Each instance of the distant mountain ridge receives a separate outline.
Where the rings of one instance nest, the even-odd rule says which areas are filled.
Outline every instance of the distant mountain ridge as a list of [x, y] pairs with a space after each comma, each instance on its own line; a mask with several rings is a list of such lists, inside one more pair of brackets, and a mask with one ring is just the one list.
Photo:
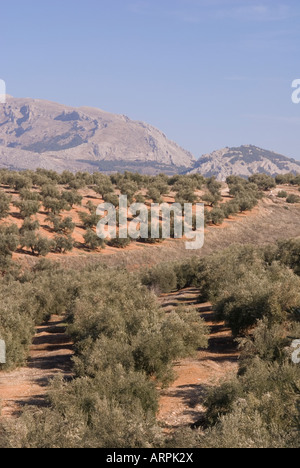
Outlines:
[[7, 104], [0, 104], [0, 166], [17, 170], [43, 168], [61, 171], [66, 169], [74, 171], [85, 170], [90, 171], [99, 170], [105, 172], [128, 170], [152, 174], [162, 172], [173, 174], [192, 168], [196, 160], [193, 155], [168, 139], [162, 132], [148, 124], [131, 120], [127, 116], [113, 114], [97, 109], [85, 107], [79, 108], [74, 108], [46, 101], [33, 99], [17, 99], [7, 96]]
[[274, 176], [285, 173], [300, 173], [300, 163], [294, 159], [288, 158], [280, 154], [250, 145], [240, 146], [241, 147], [226, 148], [204, 155], [197, 161], [193, 169], [186, 172], [190, 174], [199, 173], [207, 177], [215, 176], [220, 181], [224, 181], [229, 175], [236, 175], [244, 177], [248, 177], [256, 173], [262, 173]]
[[127, 116], [108, 113], [99, 109], [86, 107], [76, 108], [42, 100], [15, 98], [8, 96], [6, 104], [0, 104], [0, 167], [18, 170], [42, 168], [54, 170], [60, 172], [64, 170], [77, 171], [100, 171], [106, 173], [129, 171], [152, 175], [163, 173], [170, 175], [184, 173], [200, 173], [207, 177], [216, 176], [218, 180], [225, 180], [230, 175], [238, 175], [247, 177], [255, 173], [265, 173], [273, 176], [286, 172], [300, 173], [300, 162], [282, 155], [250, 145], [233, 148], [225, 148], [203, 156], [197, 161], [193, 155], [168, 139], [161, 131], [146, 123], [131, 120]]

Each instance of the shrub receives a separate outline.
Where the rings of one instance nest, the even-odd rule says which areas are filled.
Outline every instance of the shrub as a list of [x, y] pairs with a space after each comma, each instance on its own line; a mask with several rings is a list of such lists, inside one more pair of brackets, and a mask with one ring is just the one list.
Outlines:
[[134, 198], [135, 193], [138, 192], [139, 188], [138, 184], [136, 182], [127, 180], [125, 179], [118, 183], [118, 187], [121, 193], [121, 195], [127, 195], [129, 204], [130, 203], [132, 203]]
[[212, 207], [218, 204], [222, 199], [222, 197], [218, 194], [213, 194], [209, 192], [210, 193], [206, 193], [201, 196], [202, 201], [206, 202], [207, 205]]
[[32, 222], [31, 218], [25, 218], [22, 226], [20, 229], [20, 234], [22, 235], [27, 231], [35, 231], [39, 229], [40, 227], [40, 225], [38, 221], [37, 220], [33, 221]]
[[169, 293], [177, 288], [177, 276], [175, 272], [175, 266], [171, 264], [163, 264], [157, 266], [146, 272], [142, 275], [142, 283], [147, 286], [154, 290], [157, 294], [164, 293]]
[[212, 223], [216, 225], [221, 224], [223, 223], [225, 216], [224, 212], [222, 208], [223, 207], [215, 207], [210, 213]]
[[43, 200], [43, 204], [45, 209], [48, 213], [52, 213], [56, 215], [59, 215], [62, 210], [70, 210], [70, 206], [66, 203], [66, 201], [62, 199], [60, 200], [56, 198], [52, 198], [48, 197]]
[[294, 195], [296, 194], [292, 194], [288, 196], [286, 201], [288, 202], [286, 203], [293, 204], [300, 203], [300, 196]]
[[41, 197], [39, 193], [37, 192], [31, 191], [27, 189], [22, 189], [20, 192], [20, 196], [22, 200], [27, 201], [41, 201]]
[[119, 205], [119, 197], [116, 195], [112, 193], [110, 194], [105, 194], [103, 197], [103, 199], [105, 203], [109, 203], [113, 205], [113, 206], [117, 208]]
[[26, 231], [21, 238], [21, 248], [25, 247], [31, 250], [32, 254], [36, 254], [39, 256], [46, 256], [50, 251], [53, 246], [53, 242], [44, 237], [40, 236], [39, 234], [37, 235], [32, 231]]
[[276, 183], [274, 179], [272, 177], [265, 174], [256, 174], [250, 177], [249, 178], [249, 182], [252, 183], [256, 184], [260, 190], [266, 191], [276, 187]]
[[90, 213], [91, 214], [96, 214], [97, 208], [97, 207], [93, 202], [89, 200], [86, 204], [86, 206], [85, 206], [88, 210]]
[[277, 198], [286, 198], [288, 197], [288, 193], [285, 191], [279, 191], [277, 196], [279, 197]]
[[2, 264], [4, 261], [4, 265], [11, 257], [12, 253], [16, 251], [19, 244], [19, 234], [17, 226], [13, 225], [9, 227], [1, 227], [0, 230], [0, 255], [2, 259]]
[[44, 199], [48, 198], [55, 199], [60, 199], [61, 196], [59, 191], [57, 187], [51, 184], [47, 184], [49, 185], [43, 185], [41, 189], [41, 195]]
[[206, 184], [209, 191], [212, 195], [220, 195], [220, 190], [222, 186], [222, 184], [217, 181], [216, 178], [217, 177], [212, 177], [208, 179], [207, 178]]
[[157, 188], [150, 188], [147, 193], [147, 198], [152, 200], [154, 204], [155, 203], [159, 203], [159, 204], [163, 202], [163, 200], [161, 196], [161, 194]]
[[86, 247], [91, 250], [96, 250], [99, 248], [104, 248], [105, 246], [105, 242], [103, 239], [99, 238], [97, 234], [91, 229], [88, 229], [84, 236], [84, 242]]
[[76, 226], [73, 222], [71, 217], [67, 217], [62, 219], [60, 217], [53, 215], [55, 214], [50, 214], [47, 219], [45, 220], [50, 222], [53, 226], [53, 228], [54, 232], [67, 234], [71, 234], [74, 230]]
[[24, 311], [24, 305], [25, 299], [22, 293], [23, 288], [20, 288], [18, 284], [12, 282], [9, 286], [13, 290], [9, 291], [7, 286], [1, 285], [0, 325], [0, 338], [6, 341], [6, 364], [1, 366], [0, 367], [7, 369], [13, 369], [14, 367], [21, 366], [25, 364], [34, 331], [34, 321]]
[[197, 201], [197, 197], [192, 189], [189, 188], [185, 189], [179, 190], [176, 196], [175, 200], [176, 202], [181, 204], [182, 205], [185, 203], [194, 203]]
[[285, 241], [278, 242], [277, 249], [274, 253], [273, 257], [273, 261], [278, 260], [282, 263], [290, 268], [298, 275], [300, 275], [300, 241], [299, 237], [294, 239]]
[[97, 174], [97, 178], [95, 181], [96, 187], [94, 188], [95, 192], [99, 194], [103, 197], [105, 195], [107, 195], [114, 192], [114, 187], [109, 178], [109, 177]]
[[236, 280], [232, 287], [227, 286], [227, 290], [219, 291], [220, 296], [215, 303], [216, 316], [220, 319], [224, 319], [230, 327], [234, 335], [238, 335], [245, 332], [255, 325], [258, 320], [266, 317], [271, 324], [284, 322], [290, 312], [297, 308], [300, 303], [300, 296], [298, 292], [300, 285], [299, 278], [294, 275], [291, 271], [274, 265], [268, 270], [263, 270], [254, 276], [252, 271], [245, 272], [242, 278]]
[[61, 196], [63, 200], [65, 200], [68, 205], [70, 205], [70, 206], [72, 209], [74, 205], [81, 206], [83, 197], [75, 190], [70, 190], [72, 191], [64, 191]]
[[28, 218], [38, 213], [40, 208], [40, 202], [33, 200], [28, 200], [26, 201], [20, 201], [14, 202], [14, 206], [18, 208], [20, 210], [20, 214], [23, 219]]
[[145, 197], [141, 194], [137, 194], [135, 197], [135, 202], [138, 203], [145, 204], [146, 202], [146, 201]]
[[166, 178], [165, 178], [158, 176], [157, 176], [150, 185], [149, 188], [149, 190], [157, 190], [160, 194], [161, 195], [168, 195], [169, 193], [169, 186], [167, 181]]
[[128, 237], [124, 239], [122, 239], [118, 237], [114, 238], [116, 239], [110, 239], [108, 243], [108, 245], [112, 247], [119, 248], [123, 249], [127, 247], [131, 244], [132, 240], [130, 237]]
[[259, 201], [250, 194], [248, 195], [246, 194], [244, 195], [237, 196], [236, 201], [239, 207], [239, 211], [241, 212], [248, 211], [252, 210], [257, 204], [258, 202]]
[[[161, 311], [154, 296], [132, 276], [125, 272], [109, 271], [100, 269], [89, 273], [88, 278], [83, 279], [81, 294], [69, 316], [71, 336], [78, 345], [78, 358], [84, 366], [88, 366], [93, 375], [97, 374], [98, 358], [94, 362], [85, 358], [92, 353], [87, 352], [86, 357], [81, 361], [81, 347], [92, 346], [99, 350], [97, 356], [111, 343], [110, 349], [119, 349], [118, 355], [119, 363], [127, 369], [133, 368], [138, 372], [144, 372], [150, 377], [155, 376], [161, 381], [168, 380], [170, 376], [172, 361], [180, 356], [189, 355], [199, 345], [207, 346], [207, 340], [205, 336], [206, 328], [199, 315], [186, 311], [179, 311], [167, 317]], [[112, 362], [112, 369], [115, 369], [114, 359], [101, 357], [99, 365], [106, 365], [107, 359]], [[124, 352], [120, 354], [120, 347], [115, 346], [117, 342], [122, 343]], [[101, 338], [101, 348], [96, 345]], [[114, 354], [113, 350], [106, 355]]]
[[300, 184], [300, 174], [297, 174], [294, 178], [292, 178], [290, 183], [292, 184], [290, 185], [295, 185], [299, 186]]
[[63, 236], [59, 235], [61, 236], [55, 236], [52, 247], [55, 252], [60, 253], [64, 253], [69, 252], [73, 250], [74, 243], [72, 237], [70, 236]]
[[210, 211], [206, 209], [205, 210], [205, 219], [204, 217], [205, 226], [206, 226], [212, 223], [212, 220], [211, 211]]
[[290, 185], [295, 178], [295, 175], [290, 173], [291, 174], [280, 174], [275, 177], [275, 181], [277, 185]]
[[238, 202], [234, 200], [232, 200], [222, 205], [221, 207], [225, 217], [228, 218], [233, 215], [235, 215], [240, 211], [240, 207]]
[[30, 189], [32, 186], [32, 180], [24, 175], [22, 175], [16, 174], [12, 176], [12, 179], [10, 185], [18, 192], [22, 189]]
[[85, 212], [80, 212], [79, 215], [81, 221], [86, 229], [90, 229], [96, 226], [100, 220], [102, 218], [96, 214], [96, 209], [93, 213], [89, 214]]
[[6, 218], [9, 214], [10, 210], [10, 207], [11, 197], [8, 197], [5, 193], [1, 191], [0, 194], [0, 219]]

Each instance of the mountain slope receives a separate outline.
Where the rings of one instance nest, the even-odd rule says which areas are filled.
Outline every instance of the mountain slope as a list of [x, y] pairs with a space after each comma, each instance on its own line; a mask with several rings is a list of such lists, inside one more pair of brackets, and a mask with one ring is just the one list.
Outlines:
[[195, 162], [194, 156], [166, 138], [164, 134], [157, 129], [145, 123], [133, 121], [125, 116], [111, 114], [98, 109], [88, 108], [73, 108], [41, 100], [27, 99], [16, 99], [8, 96], [7, 103], [0, 105], [0, 167], [7, 167], [15, 169], [33, 169], [40, 167], [60, 171], [67, 169], [74, 171], [83, 170], [98, 170], [111, 172], [117, 170], [136, 170], [140, 172], [154, 174], [159, 172], [174, 173], [192, 168]]
[[216, 176], [218, 180], [222, 181], [231, 175], [237, 175], [247, 177], [255, 173], [263, 173], [274, 176], [278, 174], [287, 173], [300, 173], [300, 162], [270, 151], [265, 150], [254, 146], [249, 145], [236, 148], [225, 148], [203, 156], [199, 159], [192, 170], [187, 172], [190, 174], [200, 173], [207, 177]]

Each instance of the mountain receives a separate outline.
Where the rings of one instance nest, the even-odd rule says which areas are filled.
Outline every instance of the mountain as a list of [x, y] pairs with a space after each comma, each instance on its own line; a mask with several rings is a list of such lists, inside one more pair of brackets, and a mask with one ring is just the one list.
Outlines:
[[39, 167], [59, 171], [67, 170], [76, 171], [80, 170], [109, 172], [129, 170], [150, 174], [156, 174], [162, 172], [173, 174], [191, 169], [195, 163], [194, 156], [171, 141], [159, 130], [145, 123], [131, 120], [125, 116], [112, 114], [101, 110], [86, 107], [74, 108], [46, 101], [33, 99], [16, 99], [8, 96], [6, 104], [0, 104], [0, 167], [20, 170], [25, 169], [34, 169]]
[[286, 157], [279, 154], [250, 145], [233, 148], [225, 148], [203, 156], [198, 160], [193, 169], [186, 172], [190, 174], [199, 173], [207, 177], [216, 176], [219, 181], [225, 180], [229, 175], [238, 175], [243, 177], [247, 177], [257, 173], [264, 173], [273, 176], [284, 173], [300, 173], [300, 162]]

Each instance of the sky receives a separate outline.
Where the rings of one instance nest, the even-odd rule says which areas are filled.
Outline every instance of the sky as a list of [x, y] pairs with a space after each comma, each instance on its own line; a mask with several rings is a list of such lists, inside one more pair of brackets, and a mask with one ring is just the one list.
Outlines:
[[251, 144], [275, 151], [300, 160], [300, 106], [292, 103], [292, 82], [300, 77], [300, 0], [41, 0], [11, 0], [0, 2], [1, 27], [0, 32], [1, 49], [0, 78], [5, 80], [8, 94], [18, 97], [29, 97], [49, 100], [72, 106], [91, 106], [147, 122], [162, 130], [168, 136], [197, 157], [220, 148]]

